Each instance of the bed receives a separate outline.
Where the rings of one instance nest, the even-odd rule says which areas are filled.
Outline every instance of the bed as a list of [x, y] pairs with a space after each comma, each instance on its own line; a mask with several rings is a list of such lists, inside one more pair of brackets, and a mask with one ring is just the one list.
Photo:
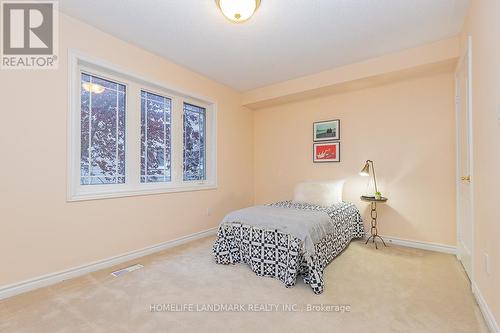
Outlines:
[[[326, 266], [346, 248], [352, 239], [364, 237], [363, 223], [359, 212], [354, 204], [341, 201], [338, 195], [325, 199], [324, 188], [319, 195], [311, 194], [324, 187], [325, 181], [318, 185], [305, 185], [317, 190], [307, 193], [301, 183], [295, 191], [294, 200], [250, 207], [232, 212], [226, 215], [219, 227], [216, 241], [212, 247], [216, 263], [226, 264], [246, 263], [257, 275], [273, 277], [284, 283], [286, 287], [293, 287], [300, 275], [316, 294], [322, 293], [324, 288], [323, 272]], [[338, 186], [331, 186], [329, 182], [326, 187], [334, 188], [338, 193]]]

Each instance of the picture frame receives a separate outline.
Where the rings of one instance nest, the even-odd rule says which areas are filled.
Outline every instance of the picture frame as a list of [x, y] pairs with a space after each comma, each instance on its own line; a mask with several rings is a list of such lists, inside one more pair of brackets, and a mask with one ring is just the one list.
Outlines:
[[313, 141], [318, 142], [336, 140], [340, 140], [340, 119], [329, 120], [316, 122], [313, 123]]
[[313, 162], [315, 163], [336, 162], [340, 162], [340, 141], [330, 141], [332, 142], [327, 142], [313, 143]]

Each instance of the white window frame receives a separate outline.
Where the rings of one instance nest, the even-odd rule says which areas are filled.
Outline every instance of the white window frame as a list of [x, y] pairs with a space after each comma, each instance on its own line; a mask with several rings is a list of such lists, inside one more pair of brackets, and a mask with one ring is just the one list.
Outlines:
[[[68, 118], [68, 130], [67, 201], [76, 201], [167, 193], [217, 189], [217, 103], [207, 98], [166, 85], [162, 82], [154, 81], [115, 66], [104, 61], [87, 56], [75, 50], [68, 50], [68, 87], [69, 95]], [[81, 75], [82, 71], [126, 85], [125, 173], [125, 184], [80, 185], [80, 125], [81, 116], [80, 93]], [[140, 182], [141, 109], [141, 89], [172, 99], [171, 116], [171, 182], [145, 183]], [[196, 105], [206, 109], [206, 180], [183, 181], [183, 108], [184, 102]]]

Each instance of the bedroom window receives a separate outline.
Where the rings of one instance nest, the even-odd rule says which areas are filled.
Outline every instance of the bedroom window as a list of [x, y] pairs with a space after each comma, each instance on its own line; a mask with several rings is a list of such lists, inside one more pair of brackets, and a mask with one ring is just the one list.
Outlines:
[[154, 182], [167, 182], [171, 181], [171, 99], [145, 91], [141, 91], [141, 183]]
[[70, 102], [68, 122], [68, 201], [85, 200], [125, 196], [211, 189], [216, 188], [216, 104], [209, 100], [169, 88], [99, 61], [93, 60], [70, 51]]
[[124, 85], [92, 75], [85, 73], [81, 73], [81, 132], [80, 185], [120, 184], [125, 182], [125, 106], [126, 94]]
[[183, 177], [185, 181], [200, 180], [206, 180], [205, 167], [205, 109], [201, 107], [186, 103], [184, 103], [183, 130], [184, 141], [183, 158]]

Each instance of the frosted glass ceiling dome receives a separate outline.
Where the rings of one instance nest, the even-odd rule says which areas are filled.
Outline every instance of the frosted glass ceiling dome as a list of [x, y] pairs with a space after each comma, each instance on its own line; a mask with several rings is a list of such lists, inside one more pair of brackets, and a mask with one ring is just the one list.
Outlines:
[[247, 21], [256, 11], [260, 4], [261, 0], [216, 0], [216, 2], [221, 11], [226, 18], [235, 23], [241, 23]]

